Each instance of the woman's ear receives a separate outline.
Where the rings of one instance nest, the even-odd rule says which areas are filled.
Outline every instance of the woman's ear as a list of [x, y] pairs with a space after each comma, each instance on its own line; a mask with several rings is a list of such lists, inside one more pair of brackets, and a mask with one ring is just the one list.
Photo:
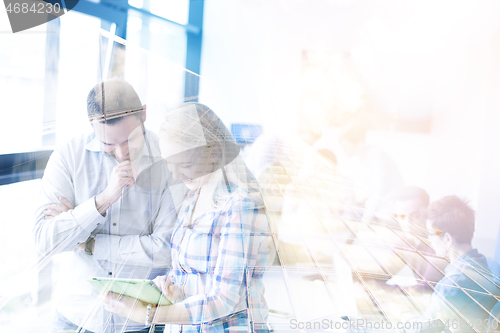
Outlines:
[[219, 144], [217, 144], [210, 148], [210, 159], [211, 163], [217, 165], [221, 164], [222, 160], [223, 154], [222, 146]]

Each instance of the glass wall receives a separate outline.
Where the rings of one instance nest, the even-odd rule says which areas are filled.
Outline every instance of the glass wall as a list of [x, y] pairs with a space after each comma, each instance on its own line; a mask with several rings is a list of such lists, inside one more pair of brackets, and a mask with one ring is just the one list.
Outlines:
[[[187, 32], [189, 1], [182, 1], [163, 5], [163, 1], [149, 1], [150, 9], [139, 11], [121, 1], [119, 10], [122, 14], [113, 16], [110, 3], [82, 1], [82, 5], [53, 21], [18, 34], [4, 33], [0, 34], [0, 86], [4, 102], [4, 119], [0, 126], [0, 197], [6, 210], [4, 222], [0, 226], [0, 250], [5, 254], [0, 257], [2, 268], [0, 275], [0, 331], [48, 332], [55, 312], [55, 304], [59, 302], [61, 295], [56, 292], [56, 286], [69, 283], [59, 276], [60, 267], [66, 267], [67, 252], [42, 256], [36, 247], [33, 232], [36, 209], [42, 187], [41, 179], [47, 162], [54, 149], [77, 137], [93, 133], [87, 114], [87, 94], [96, 83], [113, 78], [127, 81], [135, 87], [141, 102], [147, 106], [148, 118], [144, 126], [157, 133], [166, 109], [185, 101], [185, 80], [199, 81], [188, 76], [198, 76], [185, 70], [187, 53]], [[8, 21], [1, 19], [0, 30], [7, 32], [10, 28]], [[121, 31], [126, 31], [127, 40], [115, 36]]]

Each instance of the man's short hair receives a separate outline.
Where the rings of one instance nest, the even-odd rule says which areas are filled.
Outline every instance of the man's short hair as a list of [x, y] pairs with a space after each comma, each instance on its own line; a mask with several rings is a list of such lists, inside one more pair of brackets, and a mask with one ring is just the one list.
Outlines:
[[452, 195], [453, 196], [446, 196], [430, 204], [427, 213], [427, 217], [432, 223], [434, 227], [440, 230], [444, 233], [449, 233], [459, 244], [470, 244], [473, 237], [475, 226], [475, 211], [469, 206], [467, 201], [456, 196]]
[[88, 94], [87, 101], [87, 108], [88, 116], [90, 121], [95, 120], [105, 122], [108, 124], [114, 124], [118, 122], [126, 116], [134, 114], [139, 117], [142, 117], [142, 105], [138, 95], [132, 86], [126, 81], [119, 79], [111, 79], [95, 85]]

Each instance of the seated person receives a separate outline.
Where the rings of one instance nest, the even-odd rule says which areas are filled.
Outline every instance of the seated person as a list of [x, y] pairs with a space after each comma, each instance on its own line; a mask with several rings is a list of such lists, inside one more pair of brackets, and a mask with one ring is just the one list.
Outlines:
[[[494, 295], [500, 295], [500, 283], [491, 272], [488, 267], [486, 257], [473, 248], [471, 244], [475, 226], [474, 212], [465, 201], [455, 196], [447, 196], [430, 204], [427, 213], [427, 227], [430, 244], [438, 255], [447, 257], [451, 263], [445, 269], [445, 276], [435, 286], [430, 305], [424, 314], [425, 320], [441, 319], [445, 325], [449, 324], [452, 331], [473, 332], [473, 328], [478, 331], [484, 331], [489, 315], [490, 310], [494, 307], [497, 301]], [[451, 326], [454, 322], [462, 327]]]
[[374, 215], [380, 208], [383, 198], [387, 196], [391, 191], [395, 190], [403, 185], [403, 178], [396, 164], [389, 154], [378, 147], [367, 144], [366, 139], [368, 129], [366, 124], [360, 121], [356, 121], [347, 124], [343, 127], [339, 136], [339, 142], [342, 148], [341, 150], [335, 151], [338, 159], [338, 165], [337, 170], [340, 174], [349, 179], [352, 184], [353, 195], [354, 201], [352, 206], [355, 210], [355, 213], [362, 222], [369, 222], [376, 220]]
[[[429, 203], [429, 196], [426, 191], [418, 187], [412, 186], [407, 186], [397, 190], [391, 197], [389, 205], [395, 219], [399, 224], [402, 232], [400, 235], [402, 240], [396, 246], [404, 248], [408, 248], [411, 252], [405, 252], [401, 251], [403, 259], [413, 272], [416, 279], [424, 279], [431, 282], [437, 282], [443, 278], [442, 270], [444, 270], [445, 266], [436, 268], [417, 252], [435, 254], [434, 250], [427, 245], [422, 239], [425, 239], [427, 235], [425, 213]], [[420, 286], [425, 288], [429, 285], [421, 282]]]
[[[167, 113], [160, 130], [160, 149], [174, 178], [181, 180], [190, 190], [180, 210], [171, 241], [172, 264], [168, 275], [154, 280], [174, 304], [169, 306], [156, 306], [141, 303], [132, 298], [110, 293], [105, 300], [106, 309], [138, 322], [150, 321], [154, 323], [179, 324], [182, 332], [217, 331], [231, 332], [252, 331], [267, 332], [268, 309], [264, 295], [263, 274], [268, 263], [272, 261], [272, 240], [261, 194], [256, 188], [256, 182], [239, 155], [239, 149], [229, 131], [213, 111], [204, 105], [197, 103], [187, 103]], [[175, 325], [171, 325], [167, 329], [180, 329]]]

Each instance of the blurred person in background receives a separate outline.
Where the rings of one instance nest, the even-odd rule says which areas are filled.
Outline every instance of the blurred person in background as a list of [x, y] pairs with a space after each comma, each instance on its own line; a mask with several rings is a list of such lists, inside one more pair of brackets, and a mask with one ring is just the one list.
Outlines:
[[374, 218], [374, 214], [380, 207], [383, 198], [391, 192], [404, 185], [401, 174], [395, 163], [387, 153], [377, 147], [368, 145], [365, 142], [367, 129], [365, 125], [359, 122], [353, 122], [343, 127], [339, 136], [339, 141], [341, 145], [343, 154], [339, 155], [337, 171], [351, 181], [354, 197], [354, 201], [353, 206], [359, 219], [365, 221], [369, 221]]
[[[299, 263], [317, 263], [331, 267], [334, 249], [333, 242], [324, 242], [325, 231], [332, 229], [333, 221], [338, 215], [335, 210], [342, 211], [344, 207], [342, 180], [336, 175], [336, 156], [328, 149], [317, 150], [309, 147], [295, 157], [295, 164], [300, 166], [296, 173], [290, 175], [290, 183], [281, 184], [283, 200], [281, 218], [277, 226], [280, 252], [283, 265], [293, 266]], [[316, 274], [310, 278], [317, 278]]]
[[[434, 250], [427, 245], [425, 241], [427, 237], [426, 220], [425, 214], [429, 204], [429, 196], [425, 190], [421, 188], [413, 186], [407, 186], [399, 189], [392, 194], [389, 201], [390, 210], [394, 219], [396, 220], [401, 231], [399, 235], [402, 239], [395, 246], [409, 249], [409, 252], [401, 251], [403, 258], [410, 270], [414, 272], [413, 277], [417, 279], [423, 279], [435, 283], [442, 279], [444, 275], [441, 272], [445, 266], [435, 267], [418, 253], [424, 253], [435, 254]], [[424, 288], [430, 288], [427, 283], [423, 282], [419, 285]], [[387, 284], [392, 283], [390, 279]]]
[[[447, 196], [430, 204], [427, 211], [427, 220], [426, 224], [430, 243], [437, 255], [447, 257], [451, 263], [445, 268], [445, 276], [435, 286], [431, 299], [431, 303], [423, 315], [423, 321], [439, 319], [446, 325], [453, 322], [462, 323], [461, 327], [451, 331], [474, 332], [473, 328], [480, 331], [484, 331], [489, 317], [489, 312], [497, 302], [495, 296], [500, 296], [500, 281], [491, 273], [486, 257], [478, 252], [471, 244], [475, 227], [475, 213], [465, 201], [455, 196]], [[471, 325], [466, 325], [466, 319]]]
[[285, 143], [286, 140], [274, 134], [262, 134], [250, 145], [246, 147], [246, 153], [245, 162], [248, 168], [257, 179], [264, 177], [269, 173], [269, 166], [277, 166], [281, 167], [280, 158], [279, 156], [286, 156], [290, 151], [291, 147], [289, 143]]
[[[93, 277], [150, 278], [164, 272], [170, 263], [170, 238], [177, 215], [171, 191], [167, 184], [170, 174], [161, 158], [157, 136], [144, 128], [146, 111], [133, 87], [127, 82], [120, 80], [109, 80], [96, 85], [88, 94], [87, 103], [88, 116], [93, 129], [91, 134], [80, 136], [58, 147], [51, 156], [44, 174], [33, 233], [37, 247], [42, 254], [49, 258], [63, 252], [56, 291], [57, 314], [53, 322], [52, 332], [75, 332], [81, 329], [86, 332], [145, 332], [144, 324], [128, 323], [122, 318], [104, 310], [103, 306], [96, 299], [97, 292], [86, 280]], [[179, 195], [184, 195], [186, 190], [180, 189]]]

